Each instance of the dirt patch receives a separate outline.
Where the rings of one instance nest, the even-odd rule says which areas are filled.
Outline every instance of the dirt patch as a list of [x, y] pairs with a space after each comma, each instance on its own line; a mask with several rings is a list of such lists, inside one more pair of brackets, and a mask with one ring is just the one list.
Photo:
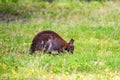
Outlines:
[[21, 19], [25, 19], [23, 18], [18, 14], [10, 14], [4, 13], [0, 11], [0, 21], [5, 21], [10, 22], [8, 21], [13, 21]]

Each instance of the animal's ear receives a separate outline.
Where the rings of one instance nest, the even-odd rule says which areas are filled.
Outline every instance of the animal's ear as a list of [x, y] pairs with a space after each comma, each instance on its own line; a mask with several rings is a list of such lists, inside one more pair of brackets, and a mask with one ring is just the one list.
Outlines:
[[69, 41], [69, 45], [73, 45], [74, 43], [74, 39], [72, 39]]

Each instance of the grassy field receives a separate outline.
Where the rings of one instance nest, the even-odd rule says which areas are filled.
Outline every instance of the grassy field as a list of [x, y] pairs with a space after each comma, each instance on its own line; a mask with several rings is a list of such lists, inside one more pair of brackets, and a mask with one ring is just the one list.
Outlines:
[[[39, 2], [30, 3], [27, 5], [25, 5], [29, 3], [23, 3], [24, 7], [26, 7], [23, 12], [25, 12], [24, 14], [25, 19], [21, 18], [14, 21], [10, 21], [8, 22], [4, 21], [0, 21], [0, 80], [119, 80], [120, 78], [120, 3], [118, 2], [111, 2], [113, 1], [105, 2], [89, 2], [91, 3], [85, 2], [56, 2], [58, 1], [51, 3], [43, 3], [45, 2], [37, 3]], [[39, 52], [36, 52], [34, 56], [29, 54], [29, 50], [32, 40], [36, 34], [43, 30], [52, 30], [56, 32], [60, 35], [63, 36], [61, 37], [67, 41], [68, 41], [72, 38], [75, 39], [75, 48], [73, 56], [66, 52], [63, 54], [57, 55], [53, 55], [43, 54]], [[15, 7], [19, 10], [15, 12], [20, 14], [19, 8], [20, 4]], [[31, 9], [33, 9], [32, 10], [31, 14], [27, 16], [27, 15]], [[6, 10], [4, 9], [0, 9], [4, 12]], [[22, 15], [18, 15], [22, 17], [24, 16]], [[9, 15], [13, 14], [14, 13], [10, 13]]]

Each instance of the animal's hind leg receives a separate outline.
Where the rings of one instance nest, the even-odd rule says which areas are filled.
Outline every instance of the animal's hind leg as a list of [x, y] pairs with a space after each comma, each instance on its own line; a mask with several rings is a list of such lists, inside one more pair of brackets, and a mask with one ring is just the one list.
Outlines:
[[36, 51], [35, 47], [36, 49], [35, 43], [32, 43], [30, 49], [29, 50], [30, 54], [32, 54]]

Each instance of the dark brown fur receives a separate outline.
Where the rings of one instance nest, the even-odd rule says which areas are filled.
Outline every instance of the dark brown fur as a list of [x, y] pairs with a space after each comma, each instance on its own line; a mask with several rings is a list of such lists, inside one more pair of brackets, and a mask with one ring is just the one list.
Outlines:
[[72, 38], [69, 43], [68, 43], [57, 34], [57, 33], [50, 30], [44, 30], [46, 31], [42, 31], [37, 34], [34, 38], [32, 42], [30, 50], [31, 52], [32, 53], [38, 50], [42, 51], [46, 53], [54, 51], [62, 52], [62, 53], [66, 50], [69, 52], [73, 53], [74, 49], [74, 44], [73, 46], [74, 41]]

